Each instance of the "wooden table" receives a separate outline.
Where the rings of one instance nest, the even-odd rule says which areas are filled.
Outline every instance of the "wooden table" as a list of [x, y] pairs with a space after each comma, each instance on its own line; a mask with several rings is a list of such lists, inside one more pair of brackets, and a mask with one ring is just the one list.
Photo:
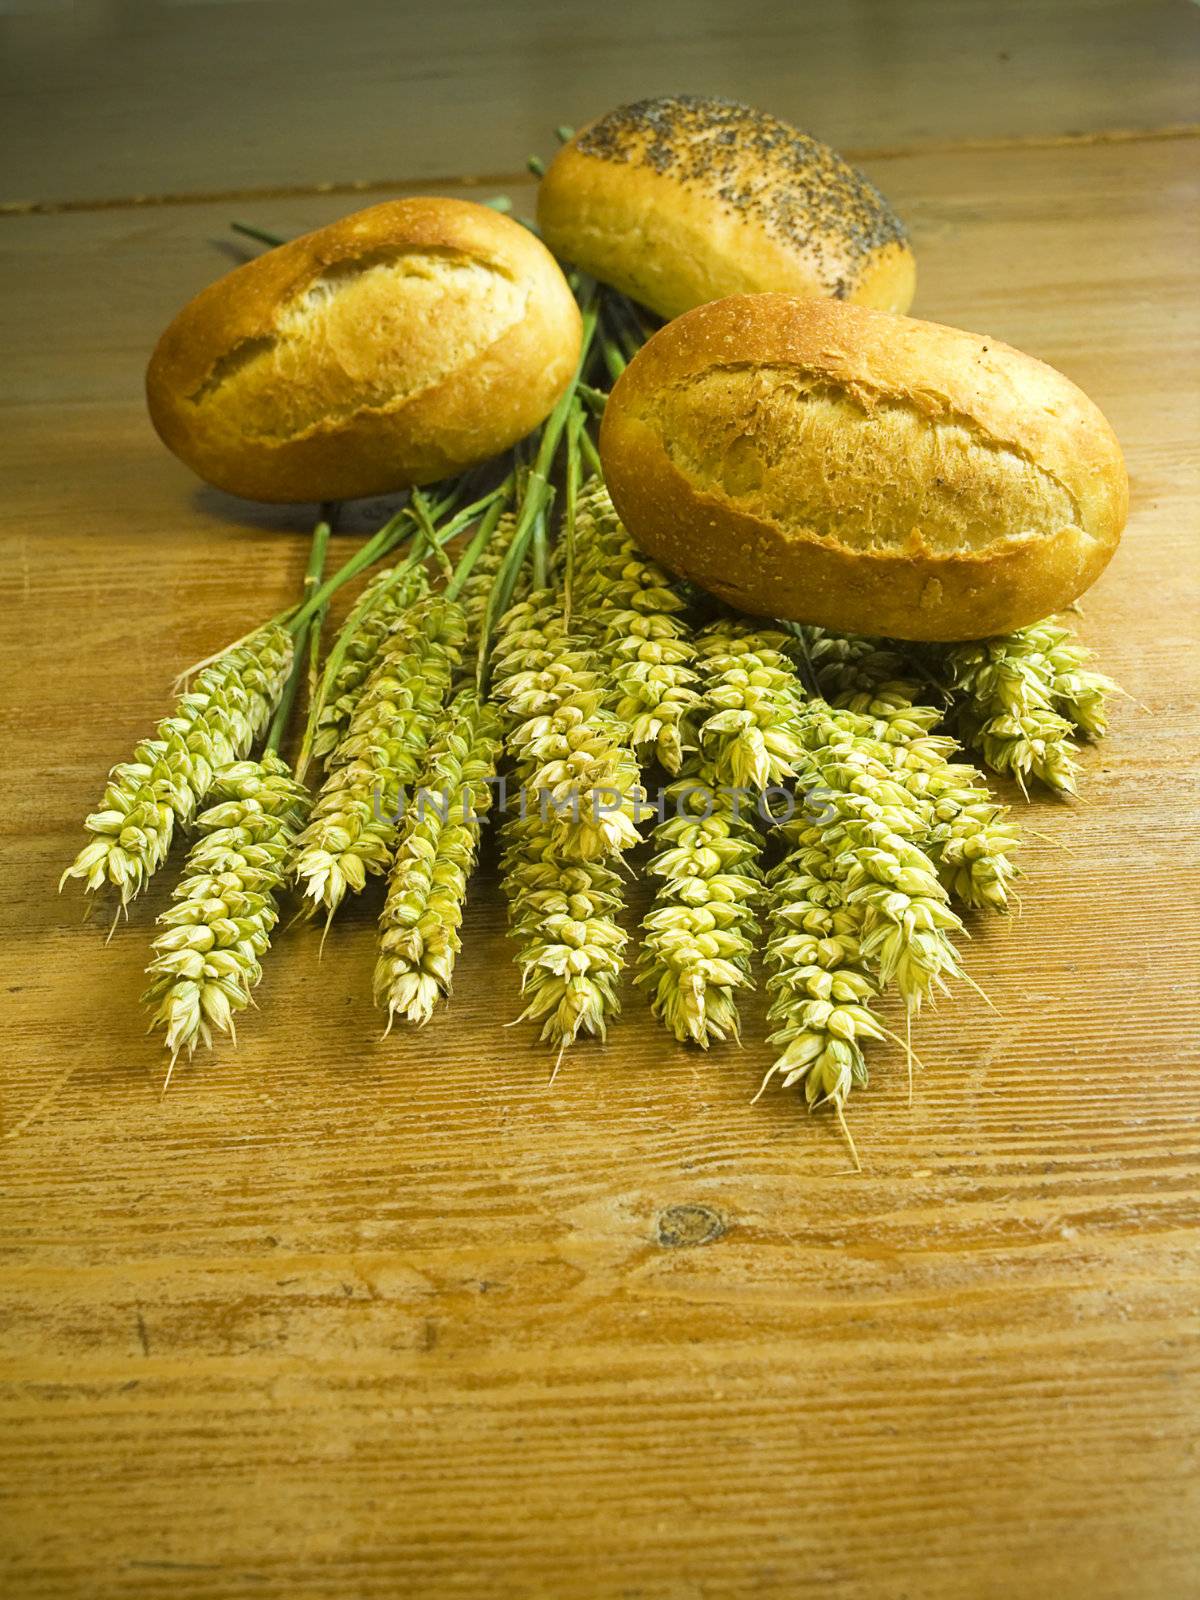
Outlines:
[[[625, 26], [613, 9], [338, 5], [54, 7], [3, 21], [8, 170], [0, 228], [4, 346], [4, 1035], [0, 1583], [11, 1596], [493, 1596], [1186, 1597], [1200, 1589], [1197, 1477], [1197, 704], [1197, 152], [1194, 89], [1200, 14], [1188, 4], [856, 5], [643, 5]], [[196, 1061], [160, 1102], [161, 1048], [142, 1037], [141, 974], [164, 880], [106, 945], [54, 885], [110, 764], [162, 713], [173, 673], [287, 601], [303, 570], [308, 510], [247, 507], [199, 487], [153, 438], [139, 394], [147, 348], [178, 304], [231, 262], [230, 215], [291, 232], [351, 209], [354, 191], [505, 184], [521, 206], [524, 151], [620, 98], [684, 85], [757, 100], [856, 151], [911, 225], [920, 261], [919, 313], [995, 333], [1059, 365], [1100, 401], [1126, 447], [1135, 496], [1127, 540], [1087, 603], [1081, 630], [1129, 692], [1108, 742], [1087, 758], [1084, 804], [1031, 807], [1021, 918], [975, 928], [969, 966], [996, 1009], [962, 989], [919, 1029], [927, 1070], [908, 1106], [901, 1060], [885, 1051], [851, 1115], [866, 1170], [853, 1176], [832, 1128], [781, 1094], [748, 1104], [767, 1059], [754, 1007], [745, 1048], [701, 1056], [670, 1044], [633, 993], [609, 1046], [574, 1050], [551, 1088], [547, 1056], [517, 1027], [517, 985], [490, 870], [473, 893], [457, 998], [425, 1033], [381, 1041], [369, 989], [377, 895], [354, 907], [325, 949], [306, 928], [283, 936], [239, 1049]], [[379, 505], [355, 509], [348, 537], [375, 524]]]

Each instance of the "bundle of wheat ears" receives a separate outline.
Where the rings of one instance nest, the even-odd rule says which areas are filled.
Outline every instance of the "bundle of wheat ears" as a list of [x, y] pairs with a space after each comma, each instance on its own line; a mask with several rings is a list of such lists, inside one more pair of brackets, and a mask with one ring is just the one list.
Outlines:
[[[577, 378], [543, 428], [482, 484], [471, 477], [420, 492], [330, 578], [323, 577], [333, 512], [324, 510], [298, 602], [200, 666], [171, 712], [111, 775], [83, 847], [64, 875], [116, 896], [119, 916], [166, 862], [177, 830], [192, 835], [177, 889], [153, 941], [146, 1001], [174, 1062], [233, 1030], [260, 979], [284, 896], [325, 924], [374, 876], [386, 879], [373, 990], [386, 1032], [427, 1022], [451, 989], [467, 890], [489, 811], [500, 829], [500, 869], [527, 1018], [559, 1061], [582, 1035], [604, 1039], [618, 1012], [624, 971], [673, 1039], [701, 1049], [740, 1041], [739, 1001], [759, 981], [770, 997], [767, 1077], [839, 1117], [852, 1088], [866, 1084], [868, 1050], [899, 1047], [912, 1065], [911, 1025], [922, 1004], [968, 978], [959, 952], [965, 917], [1009, 910], [1019, 828], [962, 749], [1021, 786], [1075, 794], [1077, 742], [1102, 736], [1112, 681], [1086, 667], [1088, 653], [1055, 621], [982, 643], [923, 647], [748, 620], [687, 589], [635, 549], [608, 498], [588, 426], [644, 332], [632, 304], [590, 284], [580, 286], [586, 340]], [[370, 578], [319, 665], [320, 630], [332, 593], [365, 573]], [[647, 873], [653, 898], [636, 934], [624, 912], [631, 860]], [[281, 757], [296, 694], [307, 679], [310, 699], [294, 768]], [[883, 1023], [879, 1001], [889, 989], [901, 999], [904, 1037]]]

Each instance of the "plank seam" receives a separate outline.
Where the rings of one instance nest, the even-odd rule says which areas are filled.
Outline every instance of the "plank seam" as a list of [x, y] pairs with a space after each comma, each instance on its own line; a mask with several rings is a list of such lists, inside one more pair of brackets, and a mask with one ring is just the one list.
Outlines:
[[[216, 203], [237, 204], [343, 195], [360, 195], [470, 188], [502, 189], [531, 182], [531, 174], [525, 170], [515, 172], [447, 175], [432, 177], [340, 180], [305, 184], [189, 191], [174, 193], [53, 200], [20, 200], [0, 202], [0, 218], [178, 207]], [[1197, 139], [1200, 135], [1200, 123], [1186, 123], [1148, 130], [1118, 129], [1050, 136], [933, 141], [904, 146], [846, 147], [841, 153], [852, 161], [880, 161], [935, 155], [1000, 153], [1017, 149], [1034, 150]]]

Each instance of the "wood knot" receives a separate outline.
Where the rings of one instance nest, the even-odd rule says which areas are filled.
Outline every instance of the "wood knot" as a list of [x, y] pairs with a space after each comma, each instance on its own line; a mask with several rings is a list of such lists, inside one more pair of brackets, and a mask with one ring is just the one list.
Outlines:
[[657, 1240], [661, 1247], [668, 1248], [692, 1247], [714, 1242], [726, 1233], [726, 1225], [719, 1213], [706, 1205], [684, 1204], [667, 1207], [658, 1216]]

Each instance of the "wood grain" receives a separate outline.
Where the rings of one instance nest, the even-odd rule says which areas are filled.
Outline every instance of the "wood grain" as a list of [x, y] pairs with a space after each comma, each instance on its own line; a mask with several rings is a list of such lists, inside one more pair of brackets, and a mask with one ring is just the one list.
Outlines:
[[1018, 139], [1170, 128], [1197, 122], [1195, 83], [1200, 61], [1200, 16], [1186, 0], [1026, 0], [1015, 6], [987, 0], [851, 0], [837, 5], [757, 0], [644, 0], [636, 7], [608, 8], [586, 0], [529, 0], [503, 6], [479, 0], [434, 5], [379, 0], [168, 3], [27, 6], [31, 14], [0, 18], [0, 144], [7, 156], [0, 201], [40, 202], [372, 181], [520, 173], [531, 150], [546, 153], [558, 121], [579, 123], [624, 101], [670, 92], [717, 93], [761, 104], [841, 148], [875, 150], [967, 139]]
[[[1102, 404], [1126, 446], [1135, 492], [1129, 537], [1087, 604], [1081, 630], [1130, 692], [1109, 741], [1086, 757], [1085, 804], [1032, 806], [1021, 917], [974, 926], [969, 967], [996, 1009], [962, 989], [920, 1025], [925, 1072], [908, 1106], [901, 1060], [884, 1050], [851, 1115], [867, 1170], [853, 1176], [833, 1130], [782, 1093], [748, 1104], [765, 1064], [760, 1002], [749, 1008], [746, 1048], [700, 1056], [670, 1044], [633, 993], [608, 1046], [572, 1051], [556, 1082], [525, 1028], [500, 1030], [519, 1005], [490, 861], [474, 891], [456, 1000], [424, 1033], [381, 1041], [368, 998], [377, 894], [354, 906], [319, 958], [309, 929], [284, 934], [240, 1046], [183, 1072], [160, 1103], [161, 1047], [143, 1038], [137, 1002], [150, 924], [169, 887], [158, 883], [109, 943], [53, 885], [108, 768], [159, 713], [173, 672], [287, 599], [301, 578], [306, 510], [257, 510], [200, 489], [156, 443], [139, 402], [140, 367], [162, 321], [223, 263], [221, 205], [0, 222], [0, 329], [8, 356], [3, 517], [5, 697], [0, 728], [5, 1076], [0, 1278], [0, 1572], [21, 1599], [250, 1596], [777, 1597], [1183, 1600], [1200, 1586], [1196, 1442], [1200, 1157], [1196, 1132], [1200, 798], [1195, 748], [1200, 560], [1194, 485], [1198, 350], [1195, 145], [1150, 143], [898, 156], [871, 169], [915, 228], [922, 314], [990, 330], [1059, 364]], [[290, 232], [344, 208], [319, 199], [261, 204], [255, 219]]]

